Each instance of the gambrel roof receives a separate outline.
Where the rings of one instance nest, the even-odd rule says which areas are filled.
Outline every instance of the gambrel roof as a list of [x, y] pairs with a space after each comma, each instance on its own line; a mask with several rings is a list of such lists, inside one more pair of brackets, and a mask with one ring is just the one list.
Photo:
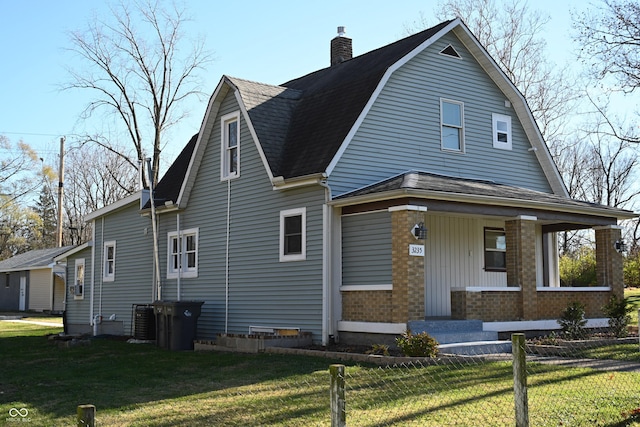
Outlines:
[[330, 174], [373, 103], [393, 72], [446, 34], [454, 32], [512, 104], [515, 112], [521, 122], [537, 158], [554, 193], [568, 197], [568, 193], [524, 98], [459, 18], [443, 22], [433, 27], [367, 53], [276, 86], [223, 76], [211, 97], [181, 191], [177, 201], [181, 207], [187, 203], [204, 150], [209, 140], [221, 102], [231, 91], [235, 97], [262, 159], [266, 172], [275, 187], [307, 178], [319, 180]]

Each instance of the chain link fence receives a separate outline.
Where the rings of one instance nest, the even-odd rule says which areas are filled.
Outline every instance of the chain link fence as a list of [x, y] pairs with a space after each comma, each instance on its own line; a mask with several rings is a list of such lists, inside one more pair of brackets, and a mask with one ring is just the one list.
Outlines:
[[334, 408], [332, 425], [365, 426], [531, 426], [617, 426], [640, 425], [640, 360], [637, 338], [629, 340], [592, 340], [543, 344], [524, 340], [524, 335], [514, 335], [513, 354], [477, 354], [469, 356], [445, 356], [377, 367], [347, 366], [339, 375], [343, 377], [344, 387], [343, 417], [337, 417]]

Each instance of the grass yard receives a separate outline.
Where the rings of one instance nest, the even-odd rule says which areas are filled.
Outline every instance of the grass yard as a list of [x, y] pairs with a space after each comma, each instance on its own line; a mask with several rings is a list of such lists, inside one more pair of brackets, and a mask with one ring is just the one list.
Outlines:
[[640, 308], [640, 288], [626, 288], [624, 292], [624, 296], [628, 299], [629, 305], [632, 309], [630, 314], [631, 316], [631, 325], [638, 326], [638, 311]]
[[[130, 344], [118, 340], [93, 339], [90, 345], [62, 348], [44, 336], [62, 329], [37, 325], [0, 321], [0, 425], [15, 425], [17, 410], [28, 411], [27, 421], [34, 426], [74, 426], [76, 405], [89, 403], [96, 405], [98, 426], [243, 426], [266, 425], [299, 426], [330, 426], [328, 367], [333, 361], [319, 358], [266, 354], [250, 355], [207, 352], [169, 352], [147, 344]], [[455, 365], [419, 366], [384, 368], [365, 366], [346, 366], [347, 422], [349, 426], [479, 426], [514, 425], [514, 410], [512, 368], [510, 362], [477, 362]], [[640, 373], [615, 373], [529, 363], [529, 413], [532, 426], [640, 426], [634, 411], [640, 406]]]

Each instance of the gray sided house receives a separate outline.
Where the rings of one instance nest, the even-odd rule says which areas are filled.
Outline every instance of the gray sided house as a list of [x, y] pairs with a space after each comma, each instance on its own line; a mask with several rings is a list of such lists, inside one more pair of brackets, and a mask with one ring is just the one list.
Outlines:
[[65, 266], [54, 261], [57, 256], [74, 248], [68, 245], [68, 247], [34, 250], [0, 261], [0, 310], [15, 311], [62, 312], [64, 308], [65, 286]]
[[[525, 100], [460, 20], [452, 20], [352, 59], [351, 40], [341, 35], [332, 41], [331, 66], [276, 86], [223, 76], [211, 97], [201, 128], [187, 145], [155, 189], [153, 209], [144, 196], [137, 195], [89, 215], [95, 232], [93, 245], [68, 257], [69, 278], [78, 259], [84, 259], [84, 296], [70, 300], [68, 319], [78, 327], [90, 328], [97, 316], [121, 320], [123, 333], [129, 332], [132, 305], [160, 300], [203, 301], [198, 337], [211, 340], [218, 334], [293, 329], [312, 332], [315, 342], [370, 340], [403, 332], [410, 323], [432, 318], [480, 321], [486, 331], [553, 328], [561, 310], [571, 301], [582, 301], [593, 324], [604, 319], [600, 308], [612, 294], [622, 295], [622, 258], [614, 246], [620, 239], [619, 220], [635, 217], [632, 212], [570, 199]], [[598, 287], [561, 289], [558, 274], [556, 232], [588, 228], [596, 230]], [[152, 217], [157, 219], [157, 270], [154, 266]]]

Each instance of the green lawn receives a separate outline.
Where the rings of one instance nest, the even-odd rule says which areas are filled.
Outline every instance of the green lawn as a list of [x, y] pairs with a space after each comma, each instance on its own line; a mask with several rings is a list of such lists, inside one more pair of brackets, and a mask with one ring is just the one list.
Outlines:
[[631, 315], [631, 325], [638, 326], [638, 311], [640, 308], [640, 288], [626, 288], [624, 294], [625, 298], [628, 298], [629, 304], [632, 308], [630, 315]]
[[[89, 403], [96, 405], [98, 426], [243, 426], [266, 425], [303, 426], [330, 426], [328, 368], [332, 361], [319, 358], [267, 354], [249, 355], [209, 352], [169, 352], [147, 344], [130, 344], [117, 340], [93, 339], [90, 345], [61, 348], [43, 336], [61, 329], [0, 321], [0, 425], [14, 425], [9, 414], [28, 409], [28, 421], [35, 426], [74, 426], [76, 405]], [[486, 362], [474, 361], [469, 363], [387, 368], [364, 366], [346, 366], [347, 422], [349, 426], [443, 426], [514, 425], [512, 366], [508, 361]], [[640, 426], [633, 414], [640, 401], [640, 374], [601, 372], [530, 363], [529, 412], [532, 426]]]

